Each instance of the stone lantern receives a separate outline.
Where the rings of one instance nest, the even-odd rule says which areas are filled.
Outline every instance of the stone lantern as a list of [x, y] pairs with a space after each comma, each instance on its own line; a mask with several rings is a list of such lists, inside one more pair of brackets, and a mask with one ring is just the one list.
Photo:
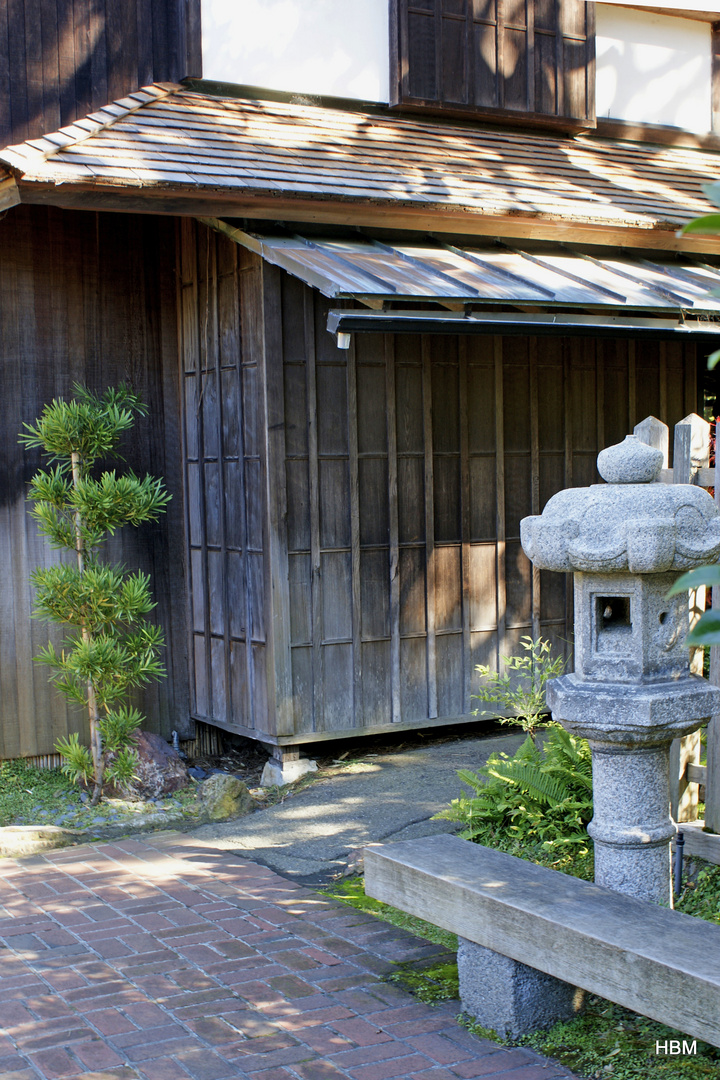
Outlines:
[[720, 705], [720, 690], [689, 671], [689, 653], [684, 643], [688, 630], [688, 603], [685, 594], [668, 599], [668, 591], [681, 572], [716, 560], [720, 554], [720, 514], [710, 494], [697, 486], [656, 483], [663, 464], [663, 453], [631, 437], [599, 453], [597, 470], [607, 483], [562, 491], [550, 499], [541, 515], [524, 519], [521, 526], [522, 547], [537, 568], [574, 574], [575, 618], [575, 671], [549, 683], [546, 698], [553, 717], [572, 733], [590, 740], [593, 763], [594, 816], [587, 830], [595, 842], [595, 880], [599, 884], [636, 897], [671, 904], [670, 840], [675, 831], [669, 814], [669, 750], [671, 741], [698, 728]]

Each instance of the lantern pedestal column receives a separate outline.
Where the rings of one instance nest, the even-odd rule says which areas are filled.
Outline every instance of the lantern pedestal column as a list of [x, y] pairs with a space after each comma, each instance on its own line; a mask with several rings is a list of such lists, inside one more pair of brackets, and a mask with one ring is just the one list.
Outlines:
[[672, 905], [670, 841], [675, 831], [669, 812], [669, 742], [659, 746], [622, 748], [606, 744], [592, 743], [594, 801], [594, 816], [587, 829], [594, 842], [595, 883], [641, 899]]
[[587, 829], [595, 844], [595, 883], [637, 898], [672, 906], [670, 842], [675, 830], [669, 811], [669, 751], [672, 740], [696, 729], [712, 711], [719, 692], [702, 678], [690, 675], [647, 683], [603, 683], [585, 679], [575, 672], [548, 683], [547, 699], [554, 718], [574, 735], [588, 739], [592, 748], [594, 816]]

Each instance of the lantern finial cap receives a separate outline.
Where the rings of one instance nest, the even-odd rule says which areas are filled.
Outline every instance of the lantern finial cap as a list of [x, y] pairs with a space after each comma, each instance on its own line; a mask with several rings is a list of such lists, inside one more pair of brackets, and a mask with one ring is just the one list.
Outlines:
[[635, 484], [652, 483], [658, 478], [663, 466], [663, 452], [642, 442], [636, 435], [628, 435], [621, 443], [608, 447], [600, 452], [597, 459], [598, 473], [609, 484]]

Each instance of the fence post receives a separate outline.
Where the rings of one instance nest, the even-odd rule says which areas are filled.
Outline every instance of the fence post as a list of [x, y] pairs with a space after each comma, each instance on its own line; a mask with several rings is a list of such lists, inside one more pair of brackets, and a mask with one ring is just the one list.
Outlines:
[[[705, 828], [720, 834], [720, 716], [716, 715], [709, 720], [707, 732], [705, 811]], [[710, 668], [709, 677], [711, 683], [720, 686], [720, 646], [713, 646], [710, 650]], [[718, 476], [718, 459], [716, 441], [714, 497], [716, 504], [720, 506], [720, 476]], [[714, 586], [712, 590], [712, 607], [716, 609], [720, 608], [720, 586]]]
[[710, 424], [697, 414], [690, 414], [675, 425], [673, 456], [673, 483], [692, 483], [696, 481], [696, 476], [699, 469], [707, 466], [709, 462], [709, 442]]
[[[671, 815], [676, 822], [697, 821], [698, 815], [699, 792], [697, 783], [687, 783], [687, 765], [700, 763], [701, 751], [700, 731], [696, 731], [672, 743], [670, 755]], [[673, 453], [673, 483], [695, 483], [699, 469], [709, 465], [709, 446], [710, 424], [697, 414], [692, 413], [675, 425]], [[689, 624], [691, 628], [705, 609], [705, 586], [689, 592]], [[690, 650], [690, 669], [693, 674], [703, 675], [704, 649], [696, 647]]]
[[652, 416], [648, 416], [634, 427], [633, 434], [643, 442], [663, 452], [663, 469], [668, 469], [669, 431], [668, 425]]

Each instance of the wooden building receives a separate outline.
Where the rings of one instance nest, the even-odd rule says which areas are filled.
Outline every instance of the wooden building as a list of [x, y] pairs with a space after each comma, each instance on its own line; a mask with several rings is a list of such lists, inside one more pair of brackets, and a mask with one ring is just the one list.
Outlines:
[[416, 728], [471, 719], [477, 666], [517, 652], [520, 636], [542, 634], [566, 652], [572, 632], [571, 590], [562, 575], [534, 574], [520, 546], [519, 522], [564, 486], [594, 483], [597, 450], [623, 438], [649, 411], [679, 419], [698, 408], [698, 356], [695, 341], [584, 336], [378, 332], [354, 333], [348, 349], [340, 349], [327, 331], [329, 300], [296, 277], [201, 225], [186, 221], [181, 227], [181, 351], [184, 358], [187, 535], [192, 605], [191, 660], [196, 718], [286, 746], [402, 726]]
[[328, 738], [472, 720], [475, 664], [500, 662], [524, 634], [542, 634], [569, 648], [571, 599], [560, 576], [534, 574], [519, 545], [519, 520], [567, 485], [595, 482], [595, 454], [652, 412], [670, 425], [702, 406], [702, 371], [720, 304], [711, 296], [720, 246], [712, 237], [677, 238], [678, 225], [708, 207], [700, 185], [717, 177], [715, 148], [645, 145], [580, 133], [497, 128], [411, 112], [422, 105], [419, 83], [406, 87], [408, 112], [295, 103], [281, 97], [223, 96], [216, 87], [155, 83], [52, 133], [0, 150], [0, 356], [5, 390], [0, 569], [0, 757], [49, 755], [58, 736], [81, 727], [30, 660], [47, 631], [31, 620], [30, 568], [50, 556], [26, 518], [23, 488], [39, 462], [16, 447], [17, 432], [53, 395], [70, 393], [74, 380], [101, 388], [126, 378], [151, 404], [152, 417], [127, 454], [132, 466], [163, 476], [174, 497], [168, 515], [157, 525], [118, 541], [119, 556], [150, 570], [166, 637], [169, 678], [150, 691], [144, 702], [152, 728], [189, 737], [198, 720], [287, 749]]

